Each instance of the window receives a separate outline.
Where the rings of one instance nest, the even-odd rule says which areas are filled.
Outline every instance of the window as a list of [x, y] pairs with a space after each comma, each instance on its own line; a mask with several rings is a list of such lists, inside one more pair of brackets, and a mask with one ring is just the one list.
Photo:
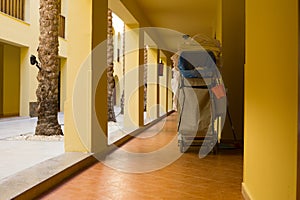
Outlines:
[[0, 0], [0, 11], [14, 17], [19, 19], [24, 20], [24, 1], [26, 0]]

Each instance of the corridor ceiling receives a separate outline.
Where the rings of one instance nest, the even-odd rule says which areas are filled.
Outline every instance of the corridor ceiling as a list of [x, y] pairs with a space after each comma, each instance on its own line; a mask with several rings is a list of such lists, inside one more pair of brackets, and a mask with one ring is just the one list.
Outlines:
[[[169, 29], [183, 33], [180, 35], [187, 34], [191, 36], [191, 37], [197, 34], [203, 34], [214, 38], [216, 29], [217, 23], [218, 12], [221, 12], [219, 8], [221, 7], [221, 0], [182, 0], [178, 1], [170, 0], [133, 0], [142, 11], [145, 17], [153, 27], [160, 27]], [[168, 45], [174, 49], [178, 47], [175, 44], [181, 39], [174, 35], [174, 40], [171, 40], [172, 37], [169, 32], [164, 38], [168, 38]]]
[[218, 4], [219, 0], [182, 0], [178, 1], [170, 0], [134, 0], [141, 9], [146, 17], [149, 21], [152, 26], [161, 27], [172, 29], [192, 36], [196, 34], [202, 33], [211, 35], [215, 28], [217, 17], [217, 12]]

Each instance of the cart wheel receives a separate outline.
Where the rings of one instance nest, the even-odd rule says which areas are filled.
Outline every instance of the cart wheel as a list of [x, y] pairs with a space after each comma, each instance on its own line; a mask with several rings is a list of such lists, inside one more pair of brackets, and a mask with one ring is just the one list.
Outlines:
[[180, 151], [181, 153], [185, 153], [185, 150], [186, 152], [184, 145], [185, 147], [184, 141], [180, 140], [179, 143]]
[[215, 156], [218, 152], [218, 148], [216, 144], [215, 146], [214, 146], [212, 151]]

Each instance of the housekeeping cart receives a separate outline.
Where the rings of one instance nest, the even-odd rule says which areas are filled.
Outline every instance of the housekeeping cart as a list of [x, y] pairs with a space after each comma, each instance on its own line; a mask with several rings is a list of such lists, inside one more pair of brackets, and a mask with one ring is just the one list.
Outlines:
[[178, 142], [181, 152], [185, 152], [190, 146], [197, 146], [201, 145], [200, 152], [200, 156], [207, 155], [210, 151], [217, 152], [217, 144], [221, 136], [221, 127], [223, 126], [226, 114], [226, 95], [221, 76], [215, 64], [215, 59], [213, 54], [203, 49], [199, 50], [187, 50], [178, 52], [179, 56], [178, 61], [178, 66], [180, 73], [180, 80], [178, 98], [178, 112], [179, 116], [178, 125]]

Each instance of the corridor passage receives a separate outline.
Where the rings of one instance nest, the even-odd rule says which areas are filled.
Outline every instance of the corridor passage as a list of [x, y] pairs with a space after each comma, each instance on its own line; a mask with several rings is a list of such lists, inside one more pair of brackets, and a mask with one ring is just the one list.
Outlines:
[[[160, 169], [155, 170], [155, 160], [148, 162], [136, 164], [154, 165], [153, 170], [143, 173], [128, 173], [133, 171], [135, 164], [128, 164], [128, 157], [110, 162], [110, 167], [102, 162], [97, 163], [73, 177], [64, 182], [38, 199], [51, 200], [74, 200], [78, 199], [103, 200], [117, 199], [124, 200], [176, 199], [180, 200], [184, 199], [217, 200], [239, 200], [243, 199], [241, 190], [243, 163], [242, 150], [238, 149], [220, 149], [217, 155], [211, 154], [200, 160], [198, 154], [199, 148], [193, 147], [167, 166]], [[179, 150], [175, 143], [177, 140], [177, 114], [173, 113], [159, 123], [144, 132], [136, 138], [132, 140], [119, 149], [112, 153], [111, 159], [116, 155], [120, 155], [120, 151], [134, 152], [142, 155], [162, 149], [174, 142], [173, 148]]]

